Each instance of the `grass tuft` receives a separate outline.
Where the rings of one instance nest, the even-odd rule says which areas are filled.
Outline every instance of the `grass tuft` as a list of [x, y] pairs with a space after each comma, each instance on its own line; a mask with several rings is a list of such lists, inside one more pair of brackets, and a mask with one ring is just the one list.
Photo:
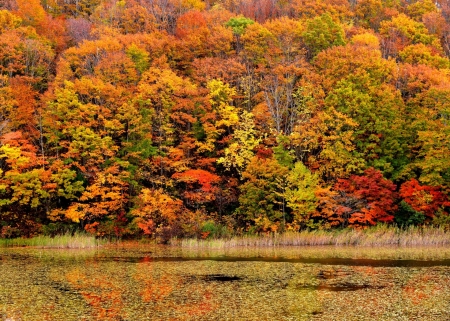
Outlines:
[[27, 247], [25, 246], [44, 248], [92, 248], [97, 247], [103, 245], [106, 241], [99, 239], [97, 239], [93, 236], [82, 233], [75, 233], [74, 235], [70, 234], [58, 235], [53, 237], [47, 236], [38, 236], [31, 238], [0, 239], [0, 247]]

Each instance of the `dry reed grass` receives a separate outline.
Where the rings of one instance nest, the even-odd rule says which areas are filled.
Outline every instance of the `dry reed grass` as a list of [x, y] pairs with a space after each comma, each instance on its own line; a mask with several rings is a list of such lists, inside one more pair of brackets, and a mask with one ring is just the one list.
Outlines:
[[323, 246], [327, 245], [340, 246], [429, 246], [446, 245], [450, 244], [450, 233], [446, 232], [443, 228], [431, 227], [412, 227], [404, 229], [382, 225], [363, 230], [348, 229], [336, 231], [325, 231], [321, 230], [292, 232], [287, 232], [282, 234], [262, 235], [253, 235], [237, 236], [226, 239], [190, 239], [172, 240], [170, 244], [191, 248], [222, 248], [245, 247], [263, 247], [286, 246]]
[[22, 247], [27, 246], [43, 248], [92, 248], [100, 246], [105, 243], [105, 241], [97, 239], [93, 236], [80, 233], [76, 233], [73, 235], [69, 234], [59, 235], [53, 237], [47, 236], [38, 236], [31, 238], [0, 239], [0, 247]]

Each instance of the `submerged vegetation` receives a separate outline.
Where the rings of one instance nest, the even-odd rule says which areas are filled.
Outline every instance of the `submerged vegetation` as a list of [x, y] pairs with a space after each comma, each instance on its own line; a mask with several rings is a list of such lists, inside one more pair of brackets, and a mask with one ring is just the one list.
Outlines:
[[[388, 248], [352, 248], [348, 247], [256, 249], [247, 248], [243, 251], [223, 250], [197, 251], [190, 249], [145, 246], [141, 248], [106, 248], [72, 251], [41, 249], [0, 249], [1, 266], [0, 291], [0, 319], [29, 321], [40, 320], [68, 321], [173, 320], [195, 321], [200, 320], [345, 320], [353, 321], [376, 320], [407, 320], [446, 321], [450, 312], [450, 273], [449, 248], [418, 248], [403, 250]], [[228, 261], [224, 255], [232, 255]]]
[[[446, 244], [444, 230], [450, 229], [450, 8], [448, 1], [312, 0], [269, 1], [239, 0], [45, 0], [0, 0], [0, 238], [9, 238], [64, 235], [66, 230], [84, 231], [98, 238], [152, 238], [166, 243], [174, 238], [201, 239], [268, 234], [282, 235], [274, 238], [233, 237], [235, 244], [275, 242], [291, 244]], [[405, 228], [401, 229], [358, 231], [381, 223]], [[49, 243], [55, 241], [44, 237], [21, 242]]]

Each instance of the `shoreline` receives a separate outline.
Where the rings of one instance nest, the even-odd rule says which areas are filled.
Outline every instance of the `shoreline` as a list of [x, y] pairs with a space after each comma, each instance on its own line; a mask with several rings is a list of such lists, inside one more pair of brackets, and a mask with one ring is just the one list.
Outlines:
[[[396, 246], [400, 247], [423, 246], [441, 246], [450, 245], [450, 232], [440, 227], [410, 227], [405, 229], [381, 225], [362, 230], [351, 229], [337, 230], [322, 230], [276, 233], [261, 235], [238, 235], [226, 237], [192, 238], [173, 238], [169, 240], [168, 245], [184, 248], [228, 248], [263, 247], [291, 246], [295, 247], [328, 246], [343, 246], [367, 247]], [[125, 239], [118, 239], [114, 240], [96, 237], [85, 233], [57, 235], [53, 237], [42, 235], [30, 238], [0, 239], [0, 247], [22, 247], [79, 249], [84, 248], [93, 248], [115, 246], [140, 245], [163, 244], [162, 240], [157, 238]]]

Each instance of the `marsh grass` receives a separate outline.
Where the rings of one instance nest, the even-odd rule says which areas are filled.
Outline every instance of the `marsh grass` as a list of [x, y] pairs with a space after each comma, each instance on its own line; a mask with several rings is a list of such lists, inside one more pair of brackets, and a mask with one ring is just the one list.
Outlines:
[[97, 239], [93, 236], [81, 233], [58, 235], [53, 237], [47, 236], [38, 236], [30, 238], [0, 239], [0, 247], [24, 247], [31, 246], [29, 247], [48, 248], [94, 248], [103, 245], [108, 241], [100, 239]]
[[323, 246], [327, 245], [342, 246], [431, 246], [446, 245], [450, 244], [450, 233], [441, 228], [433, 227], [411, 227], [404, 229], [382, 225], [362, 230], [348, 229], [333, 231], [315, 230], [311, 231], [287, 232], [282, 234], [262, 235], [251, 235], [237, 236], [226, 239], [173, 239], [170, 244], [193, 248], [222, 248], [245, 247], [263, 247], [286, 246]]

